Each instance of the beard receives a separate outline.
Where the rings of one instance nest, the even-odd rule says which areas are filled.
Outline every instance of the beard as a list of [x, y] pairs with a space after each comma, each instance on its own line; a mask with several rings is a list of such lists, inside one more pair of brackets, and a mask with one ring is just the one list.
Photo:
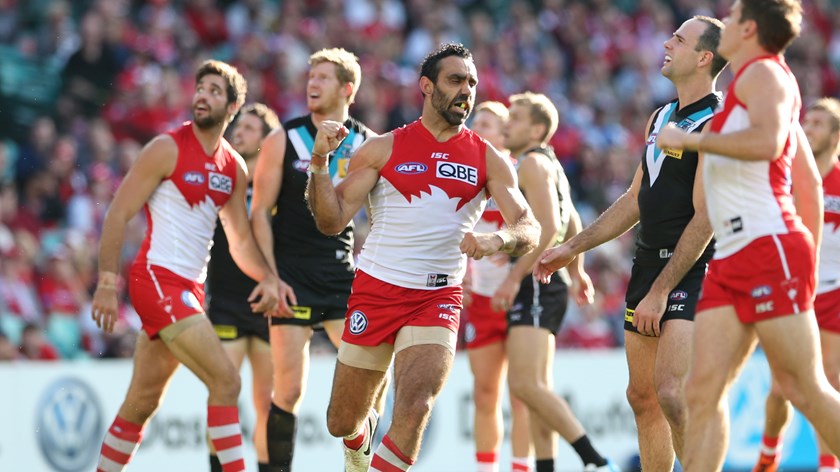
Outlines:
[[450, 100], [437, 86], [434, 86], [432, 97], [431, 96], [432, 105], [438, 113], [449, 125], [454, 126], [463, 125], [467, 118], [468, 118], [471, 107], [462, 115], [451, 111], [451, 108], [456, 101], [463, 101], [469, 103], [467, 97], [463, 96], [457, 96]]
[[207, 129], [222, 125], [227, 120], [227, 116], [224, 110], [218, 111], [210, 109], [203, 118], [196, 117], [195, 109], [193, 112], [193, 121], [199, 129]]

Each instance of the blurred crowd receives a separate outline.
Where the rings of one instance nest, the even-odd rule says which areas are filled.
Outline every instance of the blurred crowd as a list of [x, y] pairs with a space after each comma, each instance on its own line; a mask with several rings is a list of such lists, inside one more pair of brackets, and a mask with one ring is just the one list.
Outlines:
[[[590, 222], [625, 190], [641, 157], [645, 123], [655, 107], [675, 98], [671, 83], [660, 75], [664, 42], [684, 20], [696, 14], [725, 17], [731, 0], [21, 0], [0, 0], [0, 359], [44, 359], [130, 356], [139, 320], [126, 302], [116, 332], [104, 336], [90, 321], [89, 306], [96, 275], [96, 250], [102, 219], [115, 190], [145, 141], [189, 118], [196, 65], [211, 57], [233, 63], [249, 81], [248, 101], [266, 102], [284, 119], [306, 113], [305, 94], [308, 55], [324, 47], [341, 46], [359, 55], [363, 70], [362, 84], [351, 113], [379, 133], [417, 119], [422, 101], [417, 85], [417, 66], [428, 51], [445, 41], [460, 41], [472, 50], [479, 73], [478, 100], [501, 100], [526, 89], [547, 94], [560, 110], [560, 125], [552, 143], [569, 176], [585, 224]], [[598, 291], [594, 305], [571, 311], [557, 340], [560, 347], [602, 347], [620, 344], [624, 289], [630, 271], [633, 232], [588, 254], [586, 264]], [[840, 89], [840, 7], [837, 0], [806, 0], [803, 36], [789, 49], [788, 60], [799, 80], [805, 104], [824, 95], [837, 96]], [[142, 214], [128, 227], [122, 266], [127, 269], [145, 233]], [[723, 89], [731, 76], [725, 72], [717, 87]]]

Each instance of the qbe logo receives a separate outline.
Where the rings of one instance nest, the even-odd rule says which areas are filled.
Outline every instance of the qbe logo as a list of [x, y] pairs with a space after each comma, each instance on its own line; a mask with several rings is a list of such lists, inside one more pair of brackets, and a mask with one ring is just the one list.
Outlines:
[[368, 326], [368, 321], [365, 314], [357, 309], [350, 315], [349, 320], [349, 329], [350, 333], [356, 335], [360, 334], [364, 332]]
[[451, 179], [461, 181], [473, 185], [477, 185], [477, 178], [478, 170], [474, 167], [456, 163], [440, 161], [436, 161], [436, 176], [439, 178]]
[[85, 382], [72, 378], [64, 378], [53, 383], [46, 390], [39, 403], [36, 434], [41, 452], [53, 469], [62, 472], [74, 472], [90, 470], [98, 456], [99, 448], [103, 435], [103, 419], [99, 401], [92, 389]]
[[232, 179], [225, 175], [217, 173], [211, 172], [209, 174], [209, 189], [212, 190], [217, 191], [228, 194], [232, 194]]

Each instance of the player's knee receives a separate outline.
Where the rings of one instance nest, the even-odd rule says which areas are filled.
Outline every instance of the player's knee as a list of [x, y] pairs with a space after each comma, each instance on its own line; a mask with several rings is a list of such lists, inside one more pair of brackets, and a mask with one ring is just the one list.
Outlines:
[[657, 398], [659, 406], [665, 416], [671, 424], [681, 424], [684, 422], [686, 411], [685, 401], [682, 390], [677, 382], [669, 382], [657, 387]]
[[825, 374], [829, 382], [835, 390], [840, 391], [840, 359], [835, 359], [825, 356], [823, 359], [823, 365]]
[[793, 376], [780, 376], [777, 380], [784, 398], [787, 398], [795, 408], [802, 412], [807, 417], [813, 404], [813, 400], [808, 392], [816, 389], [807, 389], [808, 386], [798, 381]]
[[491, 386], [493, 385], [476, 383], [473, 391], [475, 407], [478, 410], [485, 411], [489, 411], [494, 409], [498, 406], [500, 397], [498, 389]]
[[335, 408], [331, 404], [328, 409], [327, 414], [327, 425], [328, 431], [333, 437], [342, 438], [356, 432], [359, 426], [351, 417], [344, 412], [344, 415]]
[[207, 386], [212, 396], [227, 404], [235, 404], [238, 399], [241, 388], [241, 379], [237, 370], [227, 371], [210, 381]]
[[429, 395], [414, 395], [410, 397], [402, 399], [401, 404], [394, 404], [395, 416], [410, 423], [414, 423], [421, 424], [423, 420], [431, 413], [434, 401]]
[[283, 409], [290, 410], [295, 409], [295, 407], [302, 397], [302, 385], [291, 382], [287, 382], [280, 386], [275, 386], [275, 390], [273, 393], [274, 402]]
[[149, 391], [137, 392], [131, 392], [126, 398], [126, 404], [135, 416], [134, 420], [144, 420], [150, 418], [157, 410], [161, 403], [161, 394], [157, 391], [147, 390]]
[[651, 389], [642, 388], [631, 384], [626, 388], [626, 397], [632, 409], [636, 415], [643, 415], [650, 412], [655, 412], [659, 407], [656, 396], [656, 392]]
[[510, 376], [509, 381], [510, 389], [513, 394], [527, 404], [531, 404], [534, 398], [538, 393], [540, 389], [538, 383], [523, 376]]

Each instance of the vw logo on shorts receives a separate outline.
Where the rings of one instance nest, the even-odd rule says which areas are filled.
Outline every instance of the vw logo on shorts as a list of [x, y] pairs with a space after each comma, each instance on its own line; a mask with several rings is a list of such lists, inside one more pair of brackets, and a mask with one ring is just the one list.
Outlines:
[[349, 320], [349, 329], [350, 333], [356, 335], [360, 334], [365, 331], [368, 325], [368, 321], [366, 316], [362, 311], [356, 310], [350, 315]]
[[75, 472], [91, 470], [98, 455], [103, 433], [103, 418], [99, 401], [94, 392], [86, 383], [74, 378], [64, 378], [56, 381], [47, 388], [40, 401], [36, 419], [38, 427], [37, 432], [39, 448], [47, 461], [57, 472]]

